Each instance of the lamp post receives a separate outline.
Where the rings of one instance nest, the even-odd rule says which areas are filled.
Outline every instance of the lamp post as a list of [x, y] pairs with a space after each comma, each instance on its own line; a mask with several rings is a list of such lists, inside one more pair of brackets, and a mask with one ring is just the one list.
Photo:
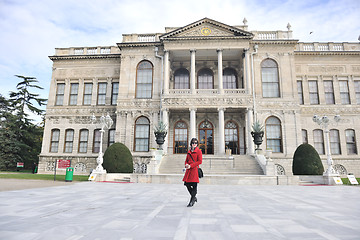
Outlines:
[[[101, 127], [100, 134], [100, 146], [99, 153], [97, 159], [97, 164], [98, 164], [95, 170], [93, 171], [96, 173], [106, 173], [106, 171], [103, 167], [102, 165], [103, 161], [103, 154], [102, 149], [103, 133], [105, 132], [104, 128], [106, 127], [108, 129], [113, 125], [113, 121], [109, 115], [109, 113], [107, 113], [106, 118], [103, 114], [99, 119]], [[96, 125], [97, 120], [94, 114], [93, 114], [91, 118], [91, 123]]]
[[[328, 116], [324, 116], [320, 117], [316, 115], [313, 116], [313, 121], [319, 125], [324, 129], [325, 135], [325, 141], [327, 156], [327, 163], [328, 167], [326, 171], [323, 174], [323, 176], [337, 176], [339, 175], [337, 171], [333, 168], [333, 161], [331, 156], [330, 137], [330, 132], [328, 128], [329, 124], [330, 124], [330, 120]], [[340, 121], [340, 117], [339, 115], [335, 115], [334, 118], [334, 120], [336, 123]]]

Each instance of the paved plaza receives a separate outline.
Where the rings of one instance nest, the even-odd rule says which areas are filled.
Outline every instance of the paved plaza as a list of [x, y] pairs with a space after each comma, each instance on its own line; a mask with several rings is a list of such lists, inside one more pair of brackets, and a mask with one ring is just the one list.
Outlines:
[[[127, 239], [198, 239], [202, 240], [241, 239], [261, 240], [266, 239], [309, 239], [314, 240], [326, 239], [333, 240], [360, 239], [360, 187], [352, 186], [279, 186], [199, 185], [198, 194], [198, 201], [193, 208], [186, 208], [189, 198], [185, 187], [181, 184], [163, 184], [107, 183], [81, 182], [56, 186], [15, 190], [4, 190], [0, 192], [0, 239], [8, 240], [23, 239], [79, 240], [92, 239], [118, 240]], [[0, 185], [8, 184], [7, 181], [0, 179]]]

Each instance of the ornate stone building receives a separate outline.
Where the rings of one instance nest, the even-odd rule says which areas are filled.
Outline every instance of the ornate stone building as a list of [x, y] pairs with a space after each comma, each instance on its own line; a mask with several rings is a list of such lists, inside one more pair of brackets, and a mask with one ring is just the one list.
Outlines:
[[[49, 58], [53, 61], [53, 71], [47, 109], [43, 144], [40, 158], [39, 173], [53, 171], [55, 159], [71, 159], [75, 173], [89, 173], [96, 165], [96, 160], [100, 147], [100, 135], [99, 126], [90, 123], [91, 115], [99, 116], [109, 114], [115, 122], [104, 134], [103, 149], [115, 142], [124, 143], [133, 153], [136, 171], [145, 171], [156, 145], [153, 129], [161, 120], [168, 125], [168, 131], [160, 164], [176, 161], [183, 163], [191, 137], [198, 137], [205, 161], [217, 159], [228, 159], [230, 149], [233, 163], [239, 164], [254, 155], [254, 146], [250, 132], [255, 119], [264, 125], [265, 133], [262, 148], [272, 150], [271, 158], [278, 170], [277, 174], [292, 174], [292, 157], [297, 147], [304, 142], [313, 145], [320, 155], [326, 167], [325, 131], [312, 120], [314, 115], [342, 116], [340, 122], [329, 125], [330, 133], [330, 147], [335, 167], [343, 173], [352, 173], [360, 175], [360, 157], [359, 153], [360, 135], [360, 43], [303, 43], [293, 38], [290, 24], [285, 31], [249, 31], [246, 20], [239, 26], [232, 26], [206, 18], [180, 28], [165, 28], [165, 33], [147, 34], [124, 34], [122, 42], [115, 46], [93, 47], [57, 48], [55, 54]], [[179, 166], [170, 164], [167, 168], [159, 168], [160, 173]]]

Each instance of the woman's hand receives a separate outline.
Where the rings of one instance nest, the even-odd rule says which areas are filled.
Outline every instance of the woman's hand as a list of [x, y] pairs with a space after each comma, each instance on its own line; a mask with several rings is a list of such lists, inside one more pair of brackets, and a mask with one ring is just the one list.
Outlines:
[[186, 169], [190, 169], [190, 165], [188, 164], [186, 164], [185, 167]]

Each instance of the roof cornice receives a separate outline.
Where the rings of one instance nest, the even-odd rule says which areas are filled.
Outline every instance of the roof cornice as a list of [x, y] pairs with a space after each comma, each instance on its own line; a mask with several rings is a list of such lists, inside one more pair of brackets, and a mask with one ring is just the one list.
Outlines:
[[294, 51], [294, 54], [297, 55], [360, 55], [360, 51]]

